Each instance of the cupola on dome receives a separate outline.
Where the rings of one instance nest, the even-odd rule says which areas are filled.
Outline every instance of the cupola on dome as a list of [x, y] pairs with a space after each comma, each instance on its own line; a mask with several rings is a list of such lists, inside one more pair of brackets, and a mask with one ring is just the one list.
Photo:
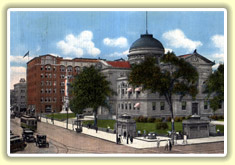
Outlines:
[[129, 51], [131, 52], [132, 50], [137, 49], [152, 48], [164, 50], [164, 48], [161, 42], [154, 38], [153, 39], [153, 35], [151, 34], [143, 34], [142, 33], [141, 38], [137, 39], [131, 46]]

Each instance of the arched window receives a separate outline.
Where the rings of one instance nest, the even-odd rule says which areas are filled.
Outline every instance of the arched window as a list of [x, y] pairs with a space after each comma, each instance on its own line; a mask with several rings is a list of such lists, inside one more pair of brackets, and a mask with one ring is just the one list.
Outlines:
[[78, 66], [76, 67], [75, 68], [75, 72], [77, 73], [82, 69]]
[[61, 72], [65, 72], [65, 66], [61, 65], [63, 66], [60, 66], [60, 70]]
[[72, 66], [68, 66], [67, 69], [68, 72], [72, 72], [73, 68]]

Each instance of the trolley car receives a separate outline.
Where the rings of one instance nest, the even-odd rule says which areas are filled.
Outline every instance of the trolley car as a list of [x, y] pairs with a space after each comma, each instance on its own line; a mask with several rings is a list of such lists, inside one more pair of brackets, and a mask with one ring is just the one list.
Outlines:
[[27, 128], [33, 131], [36, 131], [37, 129], [37, 121], [36, 117], [29, 116], [27, 115], [23, 115], [21, 118], [21, 126], [23, 129]]

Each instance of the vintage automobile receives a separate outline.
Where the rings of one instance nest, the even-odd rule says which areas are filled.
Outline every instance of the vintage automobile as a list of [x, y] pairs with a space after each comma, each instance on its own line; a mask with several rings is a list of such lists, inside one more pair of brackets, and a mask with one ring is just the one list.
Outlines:
[[10, 141], [10, 150], [11, 154], [13, 152], [24, 150], [24, 148], [28, 145], [21, 139], [23, 138], [17, 137], [13, 138], [11, 138]]
[[36, 146], [41, 147], [49, 147], [49, 144], [46, 139], [46, 135], [37, 135], [36, 140]]
[[153, 132], [152, 132], [148, 133], [148, 134], [147, 138], [150, 139], [156, 139], [157, 134]]
[[19, 138], [21, 137], [19, 135], [11, 134], [10, 137], [10, 139]]
[[23, 140], [27, 142], [35, 142], [36, 139], [35, 138], [33, 134], [35, 133], [33, 131], [28, 129], [24, 129], [22, 135]]

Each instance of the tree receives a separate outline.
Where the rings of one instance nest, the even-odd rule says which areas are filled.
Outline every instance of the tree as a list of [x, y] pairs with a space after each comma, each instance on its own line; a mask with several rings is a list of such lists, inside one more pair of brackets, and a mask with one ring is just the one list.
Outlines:
[[107, 98], [112, 95], [114, 94], [114, 93], [110, 87], [110, 82], [106, 80], [106, 77], [93, 66], [89, 67], [85, 67], [81, 73], [77, 75], [71, 85], [71, 92], [72, 97], [70, 103], [71, 110], [75, 113], [82, 113], [82, 110], [86, 108], [93, 108], [94, 116], [95, 121], [94, 122], [95, 127], [97, 124], [97, 111], [99, 106], [108, 107]]
[[[208, 80], [206, 81], [206, 85], [204, 93], [207, 93], [207, 99], [210, 100], [210, 106], [213, 110], [214, 112], [218, 109], [219, 109], [220, 104], [224, 101], [224, 64], [220, 64], [217, 70], [209, 76]], [[209, 99], [211, 95], [212, 97], [213, 98]]]
[[183, 97], [188, 94], [194, 98], [198, 92], [197, 88], [198, 74], [197, 70], [189, 63], [183, 59], [176, 57], [174, 53], [167, 52], [161, 59], [161, 64], [157, 66], [156, 59], [152, 57], [146, 58], [143, 62], [139, 64], [135, 64], [132, 66], [132, 70], [129, 76], [129, 83], [135, 86], [142, 86], [144, 90], [149, 90], [154, 93], [157, 92], [162, 96], [164, 96], [169, 106], [169, 109], [171, 113], [172, 125], [172, 132], [174, 132], [174, 122], [173, 99], [173, 95], [179, 95], [179, 99], [182, 100]]

